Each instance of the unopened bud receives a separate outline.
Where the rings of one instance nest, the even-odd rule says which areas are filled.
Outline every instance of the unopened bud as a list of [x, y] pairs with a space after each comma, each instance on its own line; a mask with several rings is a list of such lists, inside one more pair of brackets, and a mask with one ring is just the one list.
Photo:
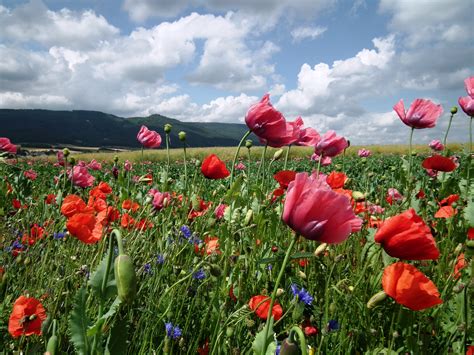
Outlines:
[[354, 200], [359, 202], [360, 201], [361, 201], [365, 200], [365, 194], [359, 191], [353, 191], [352, 194], [352, 196]]
[[246, 214], [245, 218], [244, 219], [244, 225], [247, 226], [250, 224], [253, 218], [253, 210], [251, 209], [249, 209]]
[[457, 294], [461, 293], [464, 289], [467, 286], [463, 283], [459, 283], [453, 287], [453, 292]]
[[252, 140], [248, 139], [247, 139], [245, 143], [246, 148], [250, 149], [253, 145], [253, 144]]
[[186, 132], [182, 131], [181, 130], [178, 134], [178, 137], [180, 141], [185, 141], [186, 139]]
[[68, 148], [64, 148], [63, 151], [64, 156], [67, 157], [70, 155], [70, 150]]
[[283, 149], [280, 149], [278, 150], [274, 153], [273, 160], [275, 160], [275, 161], [279, 159], [283, 154]]
[[455, 249], [454, 252], [455, 255], [458, 255], [462, 250], [463, 245], [460, 242]]
[[373, 308], [386, 299], [387, 297], [386, 293], [384, 291], [380, 291], [371, 297], [369, 301], [367, 303], [367, 308], [371, 309]]
[[165, 133], [169, 134], [171, 132], [172, 126], [172, 125], [167, 123], [167, 124], [164, 125], [164, 129]]
[[71, 165], [75, 165], [76, 161], [75, 157], [70, 157], [69, 160], [71, 164]]
[[303, 271], [299, 270], [298, 273], [298, 277], [303, 278], [301, 279], [306, 279], [307, 277], [305, 273]]
[[281, 288], [278, 288], [277, 291], [276, 296], [279, 297], [286, 292]]
[[314, 256], [317, 257], [321, 255], [326, 249], [328, 245], [327, 243], [323, 243], [319, 245], [316, 249], [314, 253]]
[[116, 154], [114, 157], [114, 162], [117, 163], [119, 159], [119, 158]]
[[452, 115], [456, 114], [458, 110], [457, 106], [453, 106], [450, 110], [450, 112]]

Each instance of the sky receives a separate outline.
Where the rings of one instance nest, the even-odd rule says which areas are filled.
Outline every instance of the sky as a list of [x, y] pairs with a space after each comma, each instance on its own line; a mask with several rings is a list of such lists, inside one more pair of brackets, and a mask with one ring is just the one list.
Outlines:
[[[415, 142], [426, 145], [432, 139], [442, 139], [449, 121], [449, 112], [460, 96], [465, 96], [464, 79], [474, 74], [474, 0], [239, 0], [64, 0], [0, 1], [0, 108], [37, 108], [59, 110], [97, 110], [125, 117], [159, 114], [184, 121], [243, 122], [248, 108], [269, 92], [271, 102], [290, 122], [301, 115], [306, 125], [323, 133], [331, 129], [358, 145], [407, 143], [409, 131], [391, 108], [402, 98], [407, 108], [415, 98], [426, 98], [442, 105], [444, 112], [435, 128], [415, 131]], [[454, 118], [448, 140], [462, 142], [468, 140], [468, 118], [461, 110]]]

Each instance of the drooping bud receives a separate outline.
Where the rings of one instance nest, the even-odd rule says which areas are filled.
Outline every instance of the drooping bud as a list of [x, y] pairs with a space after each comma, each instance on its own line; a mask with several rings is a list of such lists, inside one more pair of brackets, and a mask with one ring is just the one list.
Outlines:
[[281, 345], [280, 351], [280, 355], [297, 355], [301, 354], [301, 351], [297, 343], [292, 342], [291, 339], [287, 338], [285, 339], [284, 339]]
[[327, 243], [323, 243], [319, 245], [316, 249], [314, 253], [314, 256], [317, 257], [321, 255], [326, 249], [328, 245]]
[[384, 291], [380, 291], [371, 297], [367, 304], [367, 308], [371, 309], [373, 308], [386, 299], [387, 297], [386, 293]]
[[181, 130], [178, 134], [178, 136], [179, 140], [184, 142], [186, 139], [186, 132], [182, 131]]
[[136, 294], [136, 288], [137, 280], [135, 271], [133, 263], [130, 257], [123, 254], [116, 257], [114, 267], [115, 278], [117, 286], [118, 297], [122, 302], [129, 303], [133, 302]]
[[275, 160], [275, 161], [279, 159], [283, 154], [283, 149], [280, 149], [278, 150], [274, 153], [273, 160]]
[[172, 126], [172, 125], [168, 123], [164, 125], [164, 129], [165, 133], [169, 134], [171, 132]]

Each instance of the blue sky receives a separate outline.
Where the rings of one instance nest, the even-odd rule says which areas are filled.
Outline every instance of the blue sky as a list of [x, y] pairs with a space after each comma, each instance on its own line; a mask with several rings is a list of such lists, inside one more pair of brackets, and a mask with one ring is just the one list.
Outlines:
[[[354, 0], [240, 0], [127, 0], [113, 1], [73, 0], [40, 0], [22, 1], [0, 0], [0, 108], [84, 109], [98, 110], [122, 116], [148, 115], [158, 113], [185, 121], [243, 122], [247, 109], [269, 91], [272, 103], [291, 121], [300, 115], [307, 126], [312, 126], [322, 133], [332, 128], [359, 145], [406, 142], [408, 131], [391, 108], [402, 97], [407, 107], [416, 98], [428, 98], [442, 105], [445, 111], [436, 128], [417, 132], [414, 139], [419, 143], [426, 143], [435, 138], [442, 138], [447, 125], [450, 107], [457, 104], [457, 97], [465, 95], [463, 80], [474, 73], [473, 13], [474, 0]], [[453, 123], [451, 141], [466, 141], [467, 119], [461, 112]]]

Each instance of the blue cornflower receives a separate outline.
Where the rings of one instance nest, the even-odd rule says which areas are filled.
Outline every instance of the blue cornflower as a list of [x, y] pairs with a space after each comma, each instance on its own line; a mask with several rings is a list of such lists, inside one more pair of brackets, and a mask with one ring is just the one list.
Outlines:
[[203, 269], [200, 269], [194, 273], [193, 274], [193, 278], [197, 280], [201, 280], [207, 277], [206, 276], [206, 275]]
[[165, 322], [165, 326], [166, 336], [175, 340], [179, 339], [182, 335], [182, 330], [178, 327], [180, 326], [172, 326], [174, 325], [170, 322], [166, 323]]
[[267, 270], [270, 271], [272, 271], [272, 265], [270, 264], [267, 265]]
[[164, 255], [160, 254], [158, 254], [157, 257], [157, 259], [156, 263], [161, 265], [164, 264], [165, 260], [165, 259]]
[[280, 355], [281, 345], [278, 345], [275, 350], [275, 355]]
[[328, 330], [329, 331], [333, 331], [338, 330], [340, 326], [338, 322], [336, 321], [338, 320], [330, 320], [327, 326]]
[[298, 300], [302, 301], [304, 303], [309, 306], [311, 305], [314, 299], [309, 293], [309, 292], [302, 288], [299, 290], [296, 284], [292, 284], [291, 287], [292, 292], [295, 297], [298, 297]]
[[184, 237], [184, 238], [189, 239], [192, 235], [192, 233], [190, 229], [187, 225], [183, 225], [180, 229], [181, 232]]
[[64, 238], [66, 234], [65, 232], [55, 232], [53, 235], [54, 239], [59, 240]]
[[150, 263], [146, 263], [144, 266], [144, 272], [147, 274], [151, 274], [153, 273], [151, 268], [151, 264]]

